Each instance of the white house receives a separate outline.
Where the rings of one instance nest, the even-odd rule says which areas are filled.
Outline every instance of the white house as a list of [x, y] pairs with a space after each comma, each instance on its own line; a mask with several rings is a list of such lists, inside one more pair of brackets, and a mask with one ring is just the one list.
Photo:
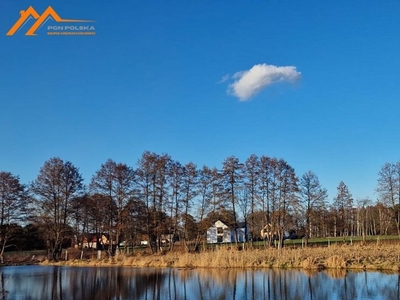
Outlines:
[[[207, 230], [207, 243], [231, 243], [235, 242], [235, 232], [234, 228], [232, 228], [223, 223], [223, 222], [219, 220], [214, 223], [214, 225]], [[237, 229], [238, 242], [243, 242], [247, 241], [247, 232], [246, 227], [244, 223], [240, 223]]]

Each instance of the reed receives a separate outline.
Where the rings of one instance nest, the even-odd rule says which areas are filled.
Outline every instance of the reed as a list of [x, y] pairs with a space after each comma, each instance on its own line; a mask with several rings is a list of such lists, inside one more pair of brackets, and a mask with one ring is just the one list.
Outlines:
[[239, 250], [232, 248], [223, 248], [197, 253], [189, 253], [178, 251], [154, 254], [143, 253], [139, 253], [127, 255], [121, 254], [115, 257], [98, 259], [93, 257], [88, 259], [71, 258], [66, 261], [61, 261], [56, 263], [46, 260], [41, 264], [51, 264], [85, 266], [122, 266], [145, 267], [165, 267], [188, 268], [296, 268], [309, 270], [326, 269], [331, 269], [344, 270], [348, 269], [391, 270], [400, 271], [400, 244], [376, 245], [358, 245], [333, 245], [329, 247], [295, 248], [288, 248], [278, 249], [274, 248]]

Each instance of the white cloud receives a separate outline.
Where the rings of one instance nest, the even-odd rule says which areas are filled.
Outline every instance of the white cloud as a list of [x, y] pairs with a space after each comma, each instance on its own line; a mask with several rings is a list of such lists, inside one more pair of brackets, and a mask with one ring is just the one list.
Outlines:
[[231, 77], [231, 75], [229, 74], [225, 74], [227, 75], [224, 75], [218, 83], [222, 83], [228, 81]]
[[265, 64], [256, 64], [251, 69], [235, 73], [231, 78], [235, 81], [228, 86], [228, 93], [238, 97], [240, 101], [244, 101], [248, 100], [263, 89], [277, 82], [294, 82], [300, 79], [301, 73], [296, 70], [296, 67], [292, 66], [277, 66]]

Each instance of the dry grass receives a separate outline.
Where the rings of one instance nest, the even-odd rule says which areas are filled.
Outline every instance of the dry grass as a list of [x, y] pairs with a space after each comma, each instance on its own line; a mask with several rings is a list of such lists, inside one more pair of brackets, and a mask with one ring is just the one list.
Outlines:
[[[310, 248], [298, 248], [294, 249], [290, 248], [278, 249], [272, 248], [252, 250], [241, 250], [222, 248], [214, 251], [210, 251], [199, 253], [172, 252], [155, 254], [142, 253], [134, 255], [125, 255], [121, 254], [116, 257], [108, 258], [96, 259], [94, 254], [90, 258], [82, 259], [76, 257], [65, 261], [61, 261], [56, 264], [63, 264], [81, 266], [123, 266], [146, 267], [165, 267], [188, 268], [298, 268], [307, 270], [328, 269], [335, 270], [358, 269], [381, 270], [391, 270], [400, 271], [400, 245], [350, 245]], [[55, 263], [46, 261], [42, 264], [53, 264]]]
[[5, 253], [4, 256], [3, 265], [26, 265], [33, 264], [42, 263], [46, 261], [46, 256], [42, 254], [34, 254], [26, 252], [17, 252], [13, 253]]

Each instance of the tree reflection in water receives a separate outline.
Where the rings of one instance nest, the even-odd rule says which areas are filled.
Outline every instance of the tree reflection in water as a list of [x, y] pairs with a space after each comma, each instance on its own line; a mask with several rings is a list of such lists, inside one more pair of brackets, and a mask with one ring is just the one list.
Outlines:
[[119, 300], [128, 299], [148, 300], [153, 299], [166, 300], [185, 299], [218, 299], [222, 300], [227, 299], [263, 299], [272, 300], [289, 299], [400, 299], [400, 275], [375, 272], [352, 272], [341, 270], [320, 272], [316, 271], [280, 270], [273, 269], [261, 270], [220, 269], [167, 269], [116, 267], [56, 267], [26, 266], [24, 267], [4, 267], [0, 269], [0, 299], [54, 299], [68, 300], [115, 299]]

